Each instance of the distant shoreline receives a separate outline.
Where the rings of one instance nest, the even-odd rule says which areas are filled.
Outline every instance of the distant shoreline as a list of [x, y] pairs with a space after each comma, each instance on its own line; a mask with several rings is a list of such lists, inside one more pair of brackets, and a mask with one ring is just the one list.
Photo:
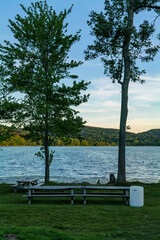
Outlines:
[[[87, 127], [87, 126], [81, 129], [79, 137], [69, 137], [71, 138], [64, 137], [63, 139], [55, 137], [53, 137], [52, 141], [52, 145], [55, 146], [118, 146], [119, 144], [119, 130], [117, 129], [102, 128], [94, 127]], [[138, 133], [126, 132], [126, 146], [160, 146], [160, 129], [152, 129], [146, 132]], [[0, 147], [7, 146], [40, 146], [42, 145], [42, 141], [38, 139], [37, 138], [34, 142], [31, 137], [28, 140], [27, 132], [23, 131], [23, 129], [16, 129], [9, 138], [5, 140], [0, 142]]]
[[[97, 184], [98, 183], [82, 182], [56, 182], [51, 179], [50, 182], [52, 182], [57, 185], [59, 184], [62, 185], [62, 184], [67, 185], [65, 184], [69, 185], [68, 184], [72, 185], [77, 184], [83, 184], [87, 185], [85, 184], [92, 185], [108, 185], [109, 183], [109, 182]], [[154, 181], [142, 181], [134, 179], [132, 180], [130, 180], [126, 181], [126, 184], [134, 184], [132, 183], [136, 184], [140, 183], [141, 184], [160, 184], [160, 180]], [[15, 184], [15, 183], [17, 180], [9, 182], [10, 181], [4, 182], [0, 177], [0, 185], [2, 184], [6, 184], [10, 185]], [[44, 179], [43, 181], [39, 181], [39, 183], [44, 183]], [[25, 179], [25, 177], [21, 177], [22, 180], [23, 179]], [[20, 179], [21, 178], [17, 178], [18, 179]], [[9, 178], [8, 176], [7, 178]], [[115, 184], [116, 186], [116, 183]]]
[[[81, 146], [83, 145], [78, 146], [74, 145], [76, 146], [71, 145], [73, 146], [67, 145], [60, 146], [58, 145], [52, 145], [48, 147], [118, 147], [118, 145], [113, 145], [115, 146], [111, 145], [105, 145], [101, 146], [97, 145], [98, 146], [92, 145], [85, 146], [87, 145], [85, 145]], [[10, 147], [42, 147], [42, 145], [35, 145], [37, 146], [33, 145], [18, 145], [16, 146], [12, 145], [6, 146], [0, 145], [0, 148], [5, 147], [3, 148]], [[126, 145], [126, 147], [160, 147], [158, 144], [158, 146], [156, 145], [137, 145], [139, 146], [133, 145]]]

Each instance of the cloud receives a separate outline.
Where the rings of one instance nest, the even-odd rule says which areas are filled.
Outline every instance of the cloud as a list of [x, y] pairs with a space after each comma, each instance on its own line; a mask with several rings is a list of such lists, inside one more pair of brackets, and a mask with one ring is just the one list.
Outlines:
[[[136, 83], [132, 83], [130, 84], [129, 93], [129, 101], [130, 101], [135, 105], [139, 104], [145, 105], [143, 104], [148, 104], [150, 105], [151, 103], [160, 102], [160, 82], [158, 77], [153, 77], [152, 76], [152, 81], [148, 81], [144, 84]], [[148, 78], [151, 78], [151, 77], [148, 76]]]
[[152, 81], [156, 82], [160, 82], [160, 75], [155, 76], [155, 77], [147, 75], [142, 78], [146, 81], [151, 81], [154, 82]]
[[151, 118], [150, 119], [146, 117], [147, 118], [138, 118], [134, 117], [136, 118], [129, 119], [127, 123], [128, 124], [131, 126], [131, 132], [135, 132], [136, 133], [140, 132], [147, 131], [154, 128], [154, 129], [158, 128], [156, 129], [160, 128], [159, 119], [155, 119]]
[[121, 105], [119, 101], [113, 101], [109, 100], [111, 101], [107, 101], [103, 103], [103, 106], [108, 107], [114, 108], [118, 108], [119, 109]]
[[[121, 103], [121, 95], [120, 91], [121, 89], [121, 85], [117, 83], [113, 84], [109, 78], [105, 77], [90, 79], [91, 83], [87, 93], [91, 93], [88, 103], [85, 103], [78, 108], [82, 117], [87, 121], [87, 125], [100, 127], [113, 128], [119, 128], [120, 111]], [[145, 85], [138, 82], [135, 83], [131, 82], [129, 88], [129, 97], [128, 102], [129, 108], [127, 125], [131, 125], [131, 132], [139, 132], [146, 131], [152, 128], [160, 128], [160, 80], [159, 76], [147, 76]]]
[[113, 84], [110, 80], [109, 78], [98, 78], [90, 80], [91, 82], [90, 86], [89, 87], [87, 92], [90, 93], [90, 98], [95, 99], [95, 98], [99, 100], [104, 100], [108, 99], [112, 97], [113, 98], [119, 96], [120, 96], [120, 86], [117, 86], [120, 84]]
[[84, 108], [79, 107], [78, 110], [79, 111], [82, 113], [88, 113], [86, 114], [93, 113], [104, 113], [107, 111], [104, 109], [92, 109], [91, 106], [89, 110], [88, 107]]
[[160, 96], [155, 96], [147, 95], [148, 94], [144, 95], [135, 96], [134, 100], [148, 102], [159, 102], [160, 100]]

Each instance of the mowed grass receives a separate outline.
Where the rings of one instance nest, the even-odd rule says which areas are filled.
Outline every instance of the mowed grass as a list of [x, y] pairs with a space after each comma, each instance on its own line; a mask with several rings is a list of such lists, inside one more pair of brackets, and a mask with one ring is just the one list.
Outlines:
[[34, 200], [32, 205], [28, 205], [26, 198], [22, 197], [26, 192], [22, 192], [14, 193], [11, 185], [5, 184], [0, 184], [0, 240], [4, 239], [4, 234], [15, 234], [18, 239], [27, 240], [65, 240], [69, 239], [78, 240], [99, 240], [110, 239], [125, 240], [136, 239], [148, 240], [152, 239], [156, 240], [160, 240], [160, 183], [156, 184], [151, 184], [129, 183], [129, 185], [140, 185], [144, 187], [145, 199], [145, 206], [140, 208], [127, 206], [121, 199], [101, 198], [94, 199], [92, 198], [87, 200], [87, 205], [83, 205], [82, 199], [77, 199], [74, 205], [70, 205], [70, 199], [60, 198], [61, 199], [51, 198], [50, 199], [44, 198], [37, 198]]

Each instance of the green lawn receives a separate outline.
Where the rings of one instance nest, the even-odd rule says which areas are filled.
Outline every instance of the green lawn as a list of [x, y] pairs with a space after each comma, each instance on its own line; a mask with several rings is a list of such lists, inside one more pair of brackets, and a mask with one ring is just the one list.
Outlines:
[[[48, 199], [35, 199], [32, 205], [27, 205], [27, 199], [22, 197], [24, 193], [22, 192], [14, 193], [11, 185], [3, 184], [0, 185], [0, 240], [4, 239], [3, 236], [7, 233], [15, 233], [18, 239], [27, 240], [65, 240], [69, 239], [78, 240], [99, 240], [110, 239], [125, 240], [135, 239], [148, 240], [152, 239], [156, 240], [160, 240], [160, 183], [158, 184], [138, 184], [144, 186], [145, 198], [145, 206], [138, 208], [127, 206], [119, 199], [106, 199], [101, 198], [97, 199], [88, 199], [87, 205], [83, 205], [83, 200], [78, 199], [73, 206], [70, 203], [70, 199], [56, 199], [52, 198]], [[133, 183], [130, 185], [137, 185], [137, 183]]]

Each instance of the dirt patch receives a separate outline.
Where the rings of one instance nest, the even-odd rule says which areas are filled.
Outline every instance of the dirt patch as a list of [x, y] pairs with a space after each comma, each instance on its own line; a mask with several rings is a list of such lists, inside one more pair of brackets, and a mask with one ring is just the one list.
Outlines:
[[5, 240], [20, 240], [16, 238], [16, 235], [12, 234], [6, 234], [3, 236]]

